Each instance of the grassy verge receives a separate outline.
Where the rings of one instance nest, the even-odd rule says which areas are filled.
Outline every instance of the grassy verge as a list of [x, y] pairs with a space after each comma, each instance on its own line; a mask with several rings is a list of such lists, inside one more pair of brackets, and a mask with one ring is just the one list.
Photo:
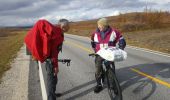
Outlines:
[[[155, 29], [139, 31], [127, 32], [123, 32], [123, 36], [124, 36], [128, 45], [135, 46], [139, 47], [146, 48], [153, 50], [160, 51], [160, 52], [169, 53], [170, 55], [170, 44], [169, 46], [170, 40], [170, 28], [167, 28], [163, 29]], [[74, 30], [69, 32], [71, 34], [73, 34], [83, 36], [90, 37], [92, 31], [90, 30]]]
[[19, 29], [10, 29], [4, 28], [6, 29], [2, 28], [4, 29], [0, 29], [0, 47], [1, 45], [0, 52], [0, 80], [2, 76], [5, 71], [6, 71], [10, 68], [9, 63], [16, 55], [19, 50], [21, 47], [22, 45], [23, 47], [23, 39], [25, 35], [26, 31]]
[[[170, 44], [169, 46], [170, 40], [170, 27], [169, 29], [170, 23], [170, 13], [168, 12], [154, 11], [146, 9], [146, 11], [138, 13], [139, 12], [133, 13], [121, 14], [118, 16], [112, 16], [108, 17], [108, 19], [110, 26], [115, 28], [122, 32], [124, 37], [125, 37], [128, 45], [131, 45], [139, 47], [146, 48], [153, 50], [159, 51], [167, 53], [170, 53]], [[83, 36], [90, 37], [92, 32], [94, 32], [97, 26], [97, 20], [91, 20], [87, 21], [71, 22], [71, 28], [69, 31], [70, 34], [80, 35]]]
[[170, 55], [170, 44], [169, 46], [170, 40], [170, 28], [165, 28], [167, 29], [156, 29], [152, 30], [140, 31], [128, 32], [123, 34], [126, 39], [128, 45], [136, 46], [138, 47], [147, 48], [152, 50], [161, 51], [159, 52], [169, 53]]

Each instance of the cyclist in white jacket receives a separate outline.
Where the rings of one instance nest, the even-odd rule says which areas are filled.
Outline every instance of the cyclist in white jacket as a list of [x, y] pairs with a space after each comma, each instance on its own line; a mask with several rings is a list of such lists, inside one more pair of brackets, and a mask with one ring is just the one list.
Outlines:
[[[97, 23], [98, 27], [94, 33], [92, 33], [91, 40], [92, 42], [91, 43], [92, 47], [96, 53], [98, 51], [102, 48], [109, 47], [115, 47], [118, 42], [118, 44], [120, 49], [124, 49], [126, 45], [126, 41], [125, 40], [119, 31], [110, 27], [108, 23], [108, 20], [106, 18], [103, 18], [99, 19]], [[98, 93], [103, 89], [102, 84], [102, 78], [103, 74], [102, 69], [102, 63], [103, 59], [99, 56], [96, 56], [95, 61], [96, 71], [95, 76], [97, 84], [94, 90], [95, 93]], [[113, 61], [113, 64], [112, 64], [115, 71], [115, 66]]]

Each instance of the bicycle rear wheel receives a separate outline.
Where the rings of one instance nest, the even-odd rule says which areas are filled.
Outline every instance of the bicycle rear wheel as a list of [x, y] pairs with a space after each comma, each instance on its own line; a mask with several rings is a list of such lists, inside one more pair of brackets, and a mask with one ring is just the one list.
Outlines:
[[123, 99], [122, 94], [122, 93], [119, 83], [115, 74], [113, 70], [114, 69], [109, 68], [107, 71], [106, 75], [108, 88], [109, 95], [111, 99], [112, 100], [122, 100]]

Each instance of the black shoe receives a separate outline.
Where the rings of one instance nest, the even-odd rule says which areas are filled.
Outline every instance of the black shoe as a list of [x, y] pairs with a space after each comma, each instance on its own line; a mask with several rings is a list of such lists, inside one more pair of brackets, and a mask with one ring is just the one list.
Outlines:
[[103, 87], [101, 85], [97, 85], [94, 90], [95, 93], [100, 93], [98, 92], [102, 91]]
[[62, 95], [62, 93], [56, 93], [56, 97], [61, 97]]

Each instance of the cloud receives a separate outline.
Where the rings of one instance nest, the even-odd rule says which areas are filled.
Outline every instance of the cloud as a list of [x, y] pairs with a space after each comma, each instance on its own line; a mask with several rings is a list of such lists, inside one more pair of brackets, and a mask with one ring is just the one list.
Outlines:
[[164, 1], [160, 0], [139, 0], [139, 1], [147, 3], [152, 3], [160, 5], [161, 4], [166, 4], [170, 2], [169, 0], [162, 0]]
[[1, 0], [0, 3], [0, 26], [7, 26], [28, 25], [33, 24], [39, 19], [46, 19], [53, 23], [56, 23], [58, 19], [62, 18], [66, 18], [72, 21], [78, 21], [82, 20], [95, 19], [101, 17], [116, 15], [123, 12], [123, 13], [137, 11], [142, 11], [146, 6], [147, 5], [150, 7], [159, 9], [164, 10], [170, 9], [170, 4], [169, 0], [164, 0], [164, 2], [161, 2], [161, 0]]

